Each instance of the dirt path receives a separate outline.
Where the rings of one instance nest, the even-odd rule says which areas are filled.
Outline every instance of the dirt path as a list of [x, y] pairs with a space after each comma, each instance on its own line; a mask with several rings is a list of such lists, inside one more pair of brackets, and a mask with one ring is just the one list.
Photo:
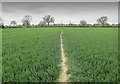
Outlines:
[[61, 66], [62, 69], [59, 77], [59, 82], [67, 82], [68, 77], [67, 72], [68, 69], [67, 68], [66, 61], [67, 63], [67, 58], [66, 58], [64, 53], [63, 42], [62, 38], [63, 30], [60, 35], [60, 39], [61, 53], [61, 61], [62, 59]]

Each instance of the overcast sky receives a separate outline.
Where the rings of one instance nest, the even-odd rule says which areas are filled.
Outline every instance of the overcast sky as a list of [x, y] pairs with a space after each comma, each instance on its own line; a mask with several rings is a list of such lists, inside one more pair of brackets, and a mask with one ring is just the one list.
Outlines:
[[2, 13], [5, 25], [6, 24], [10, 24], [10, 21], [14, 20], [17, 21], [18, 24], [22, 24], [21, 23], [22, 18], [26, 15], [31, 15], [33, 18], [31, 22], [33, 24], [37, 24], [41, 21], [43, 16], [50, 14], [50, 15], [54, 16], [55, 20], [55, 23], [69, 23], [70, 20], [72, 24], [73, 23], [79, 24], [82, 19], [86, 20], [88, 24], [89, 23], [92, 23], [90, 24], [96, 23], [96, 19], [102, 16], [108, 16], [108, 23], [118, 23], [118, 3], [116, 2], [70, 2], [72, 3], [68, 2], [3, 2], [2, 7]]

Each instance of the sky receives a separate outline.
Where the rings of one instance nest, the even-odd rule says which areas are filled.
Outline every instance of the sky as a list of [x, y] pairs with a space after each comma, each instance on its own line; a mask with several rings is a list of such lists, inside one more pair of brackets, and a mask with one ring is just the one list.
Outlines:
[[31, 25], [32, 24], [37, 24], [41, 21], [42, 21], [43, 16], [48, 15], [50, 15], [54, 17], [55, 19], [55, 24], [62, 23], [68, 24], [69, 22], [69, 21], [74, 24], [79, 24], [80, 22], [80, 20], [86, 20], [88, 24], [92, 24], [97, 23], [97, 19], [102, 16], [107, 16], [108, 18], [108, 23], [112, 24], [113, 22], [114, 24], [118, 23], [118, 3], [116, 2], [3, 2], [2, 5], [2, 16], [4, 20], [4, 24], [7, 25], [11, 24], [10, 23], [10, 21], [14, 20], [17, 21], [18, 24], [21, 24], [22, 22], [22, 18], [26, 15], [31, 15], [32, 17]]

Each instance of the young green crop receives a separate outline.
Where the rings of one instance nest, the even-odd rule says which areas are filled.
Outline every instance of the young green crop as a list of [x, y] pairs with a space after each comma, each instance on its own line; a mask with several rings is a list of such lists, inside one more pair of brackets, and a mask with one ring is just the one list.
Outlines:
[[2, 77], [3, 82], [53, 82], [57, 80], [59, 76], [59, 73], [60, 67], [57, 65], [60, 64], [60, 29], [49, 29], [43, 28], [45, 29], [35, 28], [21, 28], [18, 29], [3, 29], [3, 38], [2, 43], [3, 49], [2, 54], [3, 64], [2, 62], [3, 68], [3, 79]]
[[118, 29], [116, 28], [68, 28], [67, 30], [67, 28], [63, 30], [63, 40], [65, 51], [65, 55], [67, 56], [68, 60], [68, 74], [70, 74], [70, 76], [69, 81], [76, 82], [117, 82], [118, 80], [118, 62], [117, 58], [118, 54]]
[[[62, 29], [63, 28], [20, 28], [16, 29], [3, 29], [2, 44], [2, 58], [3, 62], [2, 64], [3, 68], [2, 72], [2, 78], [3, 82], [56, 82], [60, 74], [60, 67], [57, 65], [60, 65], [61, 60], [60, 47], [60, 33]], [[64, 28], [63, 31], [63, 45], [65, 52], [65, 56], [67, 57], [68, 73], [70, 76], [69, 81], [76, 82], [116, 82], [118, 79], [118, 62], [117, 58], [118, 52], [118, 29], [116, 28]]]

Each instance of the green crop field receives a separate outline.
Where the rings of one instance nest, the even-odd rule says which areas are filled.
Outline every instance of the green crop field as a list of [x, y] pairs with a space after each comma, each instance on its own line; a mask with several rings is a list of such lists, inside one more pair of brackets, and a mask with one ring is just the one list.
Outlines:
[[58, 73], [60, 68], [58, 65], [60, 62], [60, 39], [59, 34], [60, 36], [60, 30], [58, 29], [32, 29], [34, 28], [28, 29], [24, 29], [3, 29], [3, 41], [2, 39], [3, 45], [2, 57], [3, 59], [3, 82], [37, 82], [42, 81], [40, 82], [51, 81], [56, 81], [59, 75], [59, 73]]
[[67, 63], [68, 69], [67, 73], [70, 75], [68, 81], [77, 82], [117, 82], [118, 80], [118, 62], [117, 58], [118, 54], [118, 29], [116, 28], [12, 28], [10, 29], [3, 29], [2, 32], [2, 62], [3, 60], [2, 67], [2, 78], [3, 82], [56, 82], [59, 77], [61, 69], [60, 65], [61, 61], [60, 39], [60, 34], [63, 29], [63, 46], [65, 55], [67, 59]]
[[69, 68], [68, 73], [71, 75], [69, 79], [70, 81], [79, 82], [77, 81], [86, 82], [86, 81], [93, 82], [114, 82], [118, 80], [118, 58], [117, 60], [118, 54], [118, 29], [116, 28], [94, 28], [88, 29], [90, 28], [84, 29], [79, 29], [75, 28], [73, 29], [64, 29], [63, 39], [64, 43], [65, 53], [68, 58], [68, 64]]

